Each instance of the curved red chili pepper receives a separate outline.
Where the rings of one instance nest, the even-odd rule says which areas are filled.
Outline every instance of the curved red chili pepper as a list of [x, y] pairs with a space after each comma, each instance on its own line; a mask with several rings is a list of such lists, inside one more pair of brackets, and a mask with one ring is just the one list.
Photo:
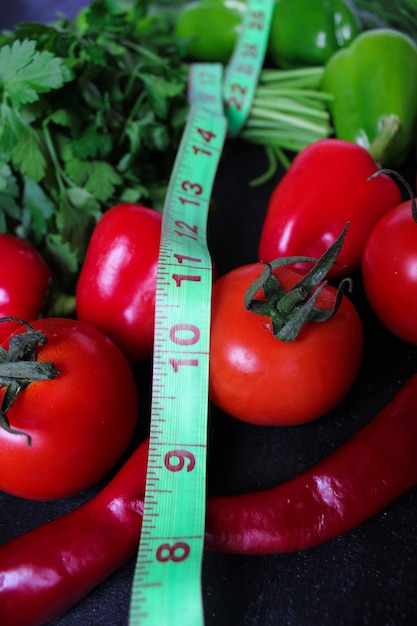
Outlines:
[[144, 441], [105, 488], [87, 503], [67, 514], [20, 536], [0, 546], [0, 614], [2, 624], [9, 626], [37, 626], [45, 623], [69, 609], [132, 556], [137, 548], [141, 529], [147, 460], [148, 442]]
[[331, 454], [303, 473], [277, 486], [255, 493], [211, 498], [207, 509], [206, 532], [206, 547], [214, 551], [244, 554], [282, 553], [307, 549], [336, 537], [355, 527], [378, 512], [417, 483], [417, 375], [414, 375], [385, 407], [366, 425]]
[[[244, 554], [281, 553], [306, 549], [327, 541], [353, 528], [382, 509], [417, 483], [417, 375], [414, 375], [378, 415], [340, 447], [313, 467], [294, 478], [270, 489], [242, 495], [209, 497], [207, 505], [206, 546], [210, 550]], [[147, 442], [143, 442], [111, 482], [91, 501], [70, 513], [7, 543], [0, 547], [0, 615], [7, 626], [34, 626], [42, 624], [68, 609], [137, 552], [142, 519], [147, 457]]]

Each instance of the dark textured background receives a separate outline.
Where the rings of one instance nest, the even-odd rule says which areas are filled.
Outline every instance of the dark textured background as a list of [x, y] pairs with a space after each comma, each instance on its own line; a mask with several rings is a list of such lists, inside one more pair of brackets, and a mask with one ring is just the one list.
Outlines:
[[[305, 552], [257, 557], [233, 556], [205, 553], [203, 565], [203, 585], [207, 626], [409, 626], [417, 624], [417, 488], [413, 488], [377, 515], [343, 536]], [[253, 490], [272, 485], [301, 471], [330, 452], [371, 418], [417, 368], [417, 349], [393, 338], [381, 328], [364, 301], [359, 278], [355, 277], [354, 301], [363, 317], [366, 337], [366, 351], [362, 369], [352, 391], [336, 409], [316, 422], [298, 428], [270, 429], [247, 426], [213, 411], [214, 438], [210, 453], [209, 490], [229, 492]], [[210, 217], [209, 230], [210, 246], [221, 273], [240, 263], [256, 260], [257, 240], [268, 197], [278, 177], [261, 188], [251, 189], [247, 183], [265, 169], [264, 152], [237, 142], [226, 151], [218, 173], [213, 196], [217, 207]], [[133, 559], [69, 612], [52, 622], [53, 626], [121, 626], [127, 624], [130, 589], [135, 564]], [[96, 491], [92, 489], [74, 498], [45, 504], [22, 500], [0, 493], [0, 537], [2, 542], [63, 513], [89, 499]], [[84, 3], [80, 0], [13, 0], [0, 15], [0, 27], [10, 27], [17, 21], [51, 21], [60, 11], [71, 18]], [[141, 382], [144, 409], [150, 369], [145, 364], [137, 376]], [[407, 173], [411, 176], [415, 170], [415, 163], [410, 163]]]

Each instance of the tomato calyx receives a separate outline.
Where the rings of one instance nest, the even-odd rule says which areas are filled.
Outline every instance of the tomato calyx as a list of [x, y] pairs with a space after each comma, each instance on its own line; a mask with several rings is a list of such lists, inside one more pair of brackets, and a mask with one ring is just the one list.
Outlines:
[[0, 407], [0, 427], [10, 433], [27, 437], [29, 447], [31, 443], [31, 438], [27, 433], [15, 429], [10, 425], [7, 414], [20, 392], [32, 382], [50, 380], [56, 377], [59, 373], [52, 362], [42, 362], [36, 360], [36, 347], [47, 344], [47, 337], [42, 331], [36, 330], [28, 323], [18, 318], [12, 317], [0, 318], [0, 322], [17, 322], [25, 326], [26, 332], [12, 335], [9, 340], [9, 350], [0, 346], [0, 388], [6, 388]]
[[[331, 308], [323, 308], [315, 305], [320, 293], [327, 283], [324, 279], [337, 258], [342, 247], [349, 224], [346, 224], [341, 234], [319, 259], [297, 256], [280, 258], [265, 264], [265, 268], [259, 278], [252, 283], [247, 290], [244, 297], [244, 304], [248, 311], [269, 317], [272, 322], [273, 335], [279, 340], [288, 342], [295, 341], [306, 321], [319, 323], [328, 320], [339, 309], [346, 286], [351, 287], [351, 280], [347, 278], [343, 279], [336, 290], [335, 300]], [[287, 292], [273, 273], [274, 269], [288, 265], [313, 261], [313, 267]], [[264, 299], [257, 299], [256, 296], [260, 289], [264, 292]]]
[[367, 180], [368, 181], [378, 177], [380, 175], [385, 174], [390, 176], [395, 179], [395, 182], [402, 184], [406, 191], [408, 195], [411, 202], [411, 212], [413, 221], [417, 224], [417, 205], [415, 195], [412, 190], [411, 187], [407, 181], [400, 173], [395, 170], [387, 168], [381, 168], [371, 175]]

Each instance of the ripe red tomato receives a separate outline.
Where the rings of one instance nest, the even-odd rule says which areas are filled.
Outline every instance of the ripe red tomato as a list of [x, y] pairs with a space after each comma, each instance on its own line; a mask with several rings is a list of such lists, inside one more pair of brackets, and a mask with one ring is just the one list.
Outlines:
[[413, 220], [410, 200], [401, 203], [384, 216], [373, 229], [366, 243], [362, 263], [362, 270], [364, 287], [367, 298], [372, 308], [385, 327], [401, 339], [417, 346], [417, 223]]
[[77, 317], [101, 330], [113, 340], [132, 362], [143, 360], [151, 356], [153, 344], [155, 305], [155, 293], [162, 220], [161, 214], [154, 210], [140, 205], [125, 203], [116, 206], [107, 211], [99, 221], [92, 235], [76, 289], [76, 307]]
[[[39, 253], [29, 242], [14, 235], [2, 233], [0, 237], [0, 265], [1, 269], [0, 282], [0, 317], [16, 317], [26, 320], [36, 319], [41, 313], [45, 298], [48, 290], [51, 273], [46, 263]], [[8, 336], [17, 325], [12, 323], [1, 323], [0, 328], [0, 340]]]
[[[23, 432], [31, 438], [31, 446], [26, 436], [9, 432], [0, 427], [0, 489], [17, 496], [31, 499], [46, 500], [67, 497], [91, 486], [106, 474], [120, 458], [131, 438], [137, 421], [138, 401], [137, 391], [130, 364], [113, 342], [96, 329], [82, 322], [63, 318], [43, 318], [32, 323], [33, 329], [43, 331], [48, 342], [36, 348], [38, 361], [53, 362], [59, 374], [51, 380], [32, 382], [22, 390], [6, 415], [11, 428]], [[6, 393], [4, 387], [0, 392], [0, 402]], [[13, 335], [24, 331], [21, 326]], [[7, 339], [2, 346], [8, 348]]]
[[[354, 306], [347, 297], [343, 296], [341, 305], [335, 314], [323, 323], [306, 322], [294, 342], [285, 342], [277, 339], [273, 336], [270, 318], [248, 311], [244, 305], [244, 294], [251, 283], [260, 276], [264, 266], [260, 264], [250, 264], [233, 270], [219, 279], [213, 286], [209, 391], [211, 402], [222, 410], [232, 416], [249, 423], [271, 426], [301, 424], [320, 417], [332, 408], [347, 394], [355, 379], [360, 366], [363, 350], [363, 334], [361, 322]], [[300, 273], [287, 266], [273, 271], [286, 291], [300, 279]], [[325, 285], [316, 304], [324, 308], [332, 308], [336, 292], [334, 287]]]

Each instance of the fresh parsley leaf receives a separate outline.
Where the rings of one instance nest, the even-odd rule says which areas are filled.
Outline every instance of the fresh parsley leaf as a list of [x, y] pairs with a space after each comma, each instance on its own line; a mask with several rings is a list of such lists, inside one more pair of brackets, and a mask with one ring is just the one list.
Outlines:
[[64, 285], [71, 282], [71, 276], [77, 272], [79, 268], [79, 257], [76, 250], [74, 250], [64, 236], [59, 233], [50, 232], [46, 235], [45, 242], [45, 256], [53, 267], [55, 268], [55, 277], [58, 277]]
[[25, 132], [26, 127], [21, 117], [20, 113], [11, 106], [5, 103], [0, 103], [0, 158], [6, 161], [10, 159], [14, 147], [19, 138]]
[[152, 106], [158, 117], [162, 119], [166, 119], [169, 112], [169, 99], [179, 95], [183, 89], [183, 85], [171, 81], [158, 76], [140, 73], [139, 76], [143, 81], [151, 102]]
[[76, 159], [72, 159], [67, 162], [66, 167], [66, 172], [71, 180], [79, 187], [84, 187], [97, 201], [106, 201], [114, 194], [116, 185], [122, 184], [122, 178], [110, 164], [104, 161], [90, 160], [83, 161]]
[[93, 227], [102, 214], [113, 205], [124, 201], [139, 202], [162, 211], [167, 185], [186, 120], [188, 72], [173, 34], [173, 14], [183, 1], [172, 2], [172, 9], [159, 11], [157, 2], [146, 0], [129, 0], [129, 10], [120, 4], [121, 0], [93, 0], [82, 11], [82, 19], [61, 17], [54, 24], [21, 23], [11, 31], [0, 33], [0, 227], [30, 239], [45, 256], [54, 274], [54, 285], [65, 291], [73, 291]]
[[113, 143], [112, 137], [108, 132], [104, 132], [93, 124], [86, 128], [85, 132], [77, 139], [72, 142], [72, 152], [75, 157], [81, 159], [90, 158], [94, 158], [98, 156], [102, 157], [110, 153]]
[[8, 228], [8, 218], [12, 218], [16, 220], [20, 218], [20, 208], [18, 204], [19, 188], [18, 182], [11, 169], [7, 163], [0, 163], [0, 232], [7, 232]]
[[23, 228], [17, 231], [20, 236], [26, 236], [28, 231], [32, 232], [32, 237], [36, 243], [40, 243], [49, 227], [49, 222], [55, 211], [55, 204], [47, 195], [39, 184], [29, 178], [24, 178], [23, 203]]
[[[95, 224], [100, 216], [100, 203], [85, 189], [80, 187], [72, 186], [66, 190], [64, 195], [60, 199], [58, 208], [54, 214], [56, 230], [55, 234], [60, 234], [59, 238], [53, 237], [50, 241], [65, 243], [66, 252], [65, 257], [71, 252], [71, 267], [67, 268], [67, 272], [73, 272], [75, 267], [77, 271], [85, 254], [89, 237]], [[52, 232], [50, 228], [49, 233]]]
[[9, 99], [14, 107], [33, 102], [39, 98], [39, 94], [61, 87], [65, 82], [72, 79], [72, 71], [63, 63], [62, 59], [57, 58], [48, 52], [36, 52], [36, 42], [30, 40], [20, 41], [16, 40], [11, 46], [5, 45], [0, 50], [0, 85], [3, 91], [3, 99]]
[[30, 127], [26, 127], [25, 130], [16, 142], [12, 151], [12, 164], [24, 175], [29, 177], [34, 181], [39, 182], [44, 176], [46, 171], [47, 163], [45, 156], [45, 148], [41, 134], [37, 131]]

